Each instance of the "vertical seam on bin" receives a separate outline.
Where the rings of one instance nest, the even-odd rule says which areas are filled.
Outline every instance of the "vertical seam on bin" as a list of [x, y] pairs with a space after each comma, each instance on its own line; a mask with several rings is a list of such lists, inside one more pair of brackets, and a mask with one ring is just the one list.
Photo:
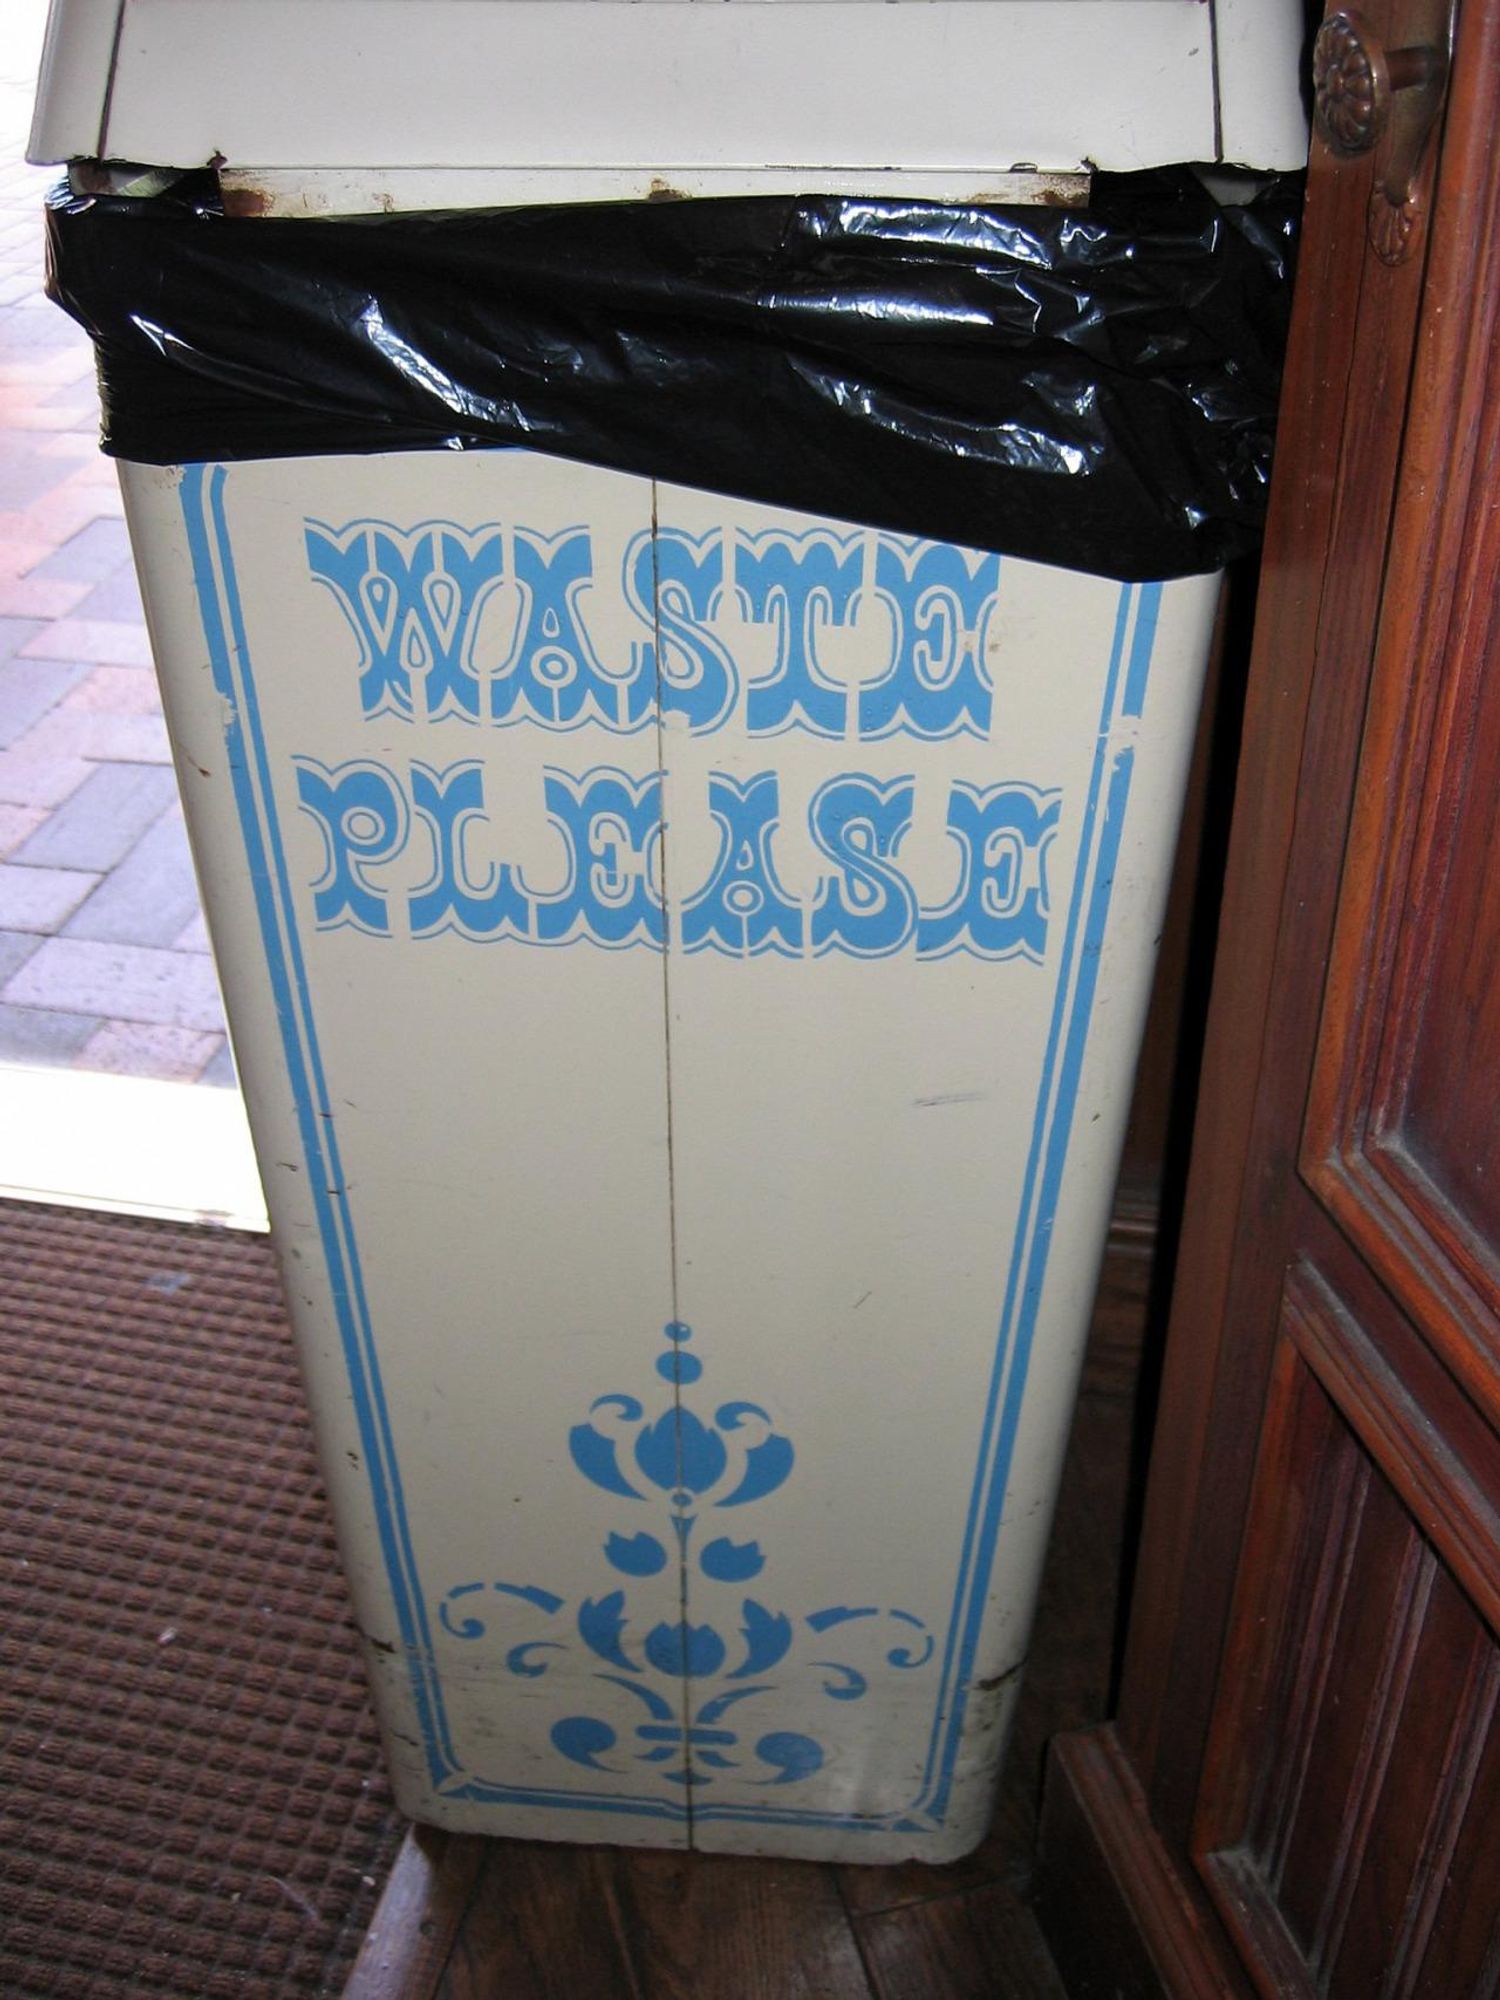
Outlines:
[[98, 157], [103, 161], [109, 157], [107, 144], [118, 62], [123, 35], [126, 0], [117, 0], [117, 9], [106, 75], [105, 87], [99, 115], [99, 124], [97, 141]]
[[1221, 90], [1220, 36], [1218, 13], [1218, 0], [1208, 0], [1211, 105], [1214, 153], [1215, 161], [1222, 164], [1224, 160], [1224, 146]]
[[[663, 928], [662, 973], [663, 1048], [666, 1133], [670, 1315], [674, 1329], [680, 1324], [670, 977], [673, 939], [669, 865], [665, 725], [662, 692], [663, 642], [660, 612], [659, 540], [659, 488], [656, 479], [651, 480], [651, 552], [655, 730], [658, 780], [659, 842]], [[688, 1572], [686, 1536], [679, 1534], [677, 1542], [678, 1584], [677, 1612], [681, 1637], [679, 1691], [685, 1785], [687, 1845], [693, 1847], [694, 1819], [690, 1681], [688, 1671]], [[672, 1389], [673, 1429], [677, 1492], [683, 1491], [681, 1345], [674, 1339]]]

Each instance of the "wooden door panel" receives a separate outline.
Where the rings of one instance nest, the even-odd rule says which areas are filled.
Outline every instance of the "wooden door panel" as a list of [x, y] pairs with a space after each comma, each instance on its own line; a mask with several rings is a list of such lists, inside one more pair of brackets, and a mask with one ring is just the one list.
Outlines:
[[[1203, 1880], [1262, 1992], [1366, 2000], [1376, 1995], [1481, 1995], [1500, 1977], [1500, 1936], [1487, 1883], [1500, 1761], [1500, 1642], [1453, 1570], [1454, 1525], [1439, 1512], [1420, 1522], [1410, 1506], [1430, 1471], [1412, 1463], [1434, 1419], [1417, 1408], [1322, 1276], [1303, 1264], [1288, 1282], [1219, 1706], [1214, 1717], [1194, 1847]], [[1489, 1917], [1470, 1919], [1463, 1884]], [[1359, 1407], [1340, 1406], [1357, 1381]]]
[[[1310, 164], [1301, 267], [1316, 269], [1324, 310], [1294, 314], [1278, 428], [1278, 461], [1267, 535], [1204, 1070], [1205, 1080], [1173, 1314], [1173, 1363], [1164, 1382], [1122, 1688], [1121, 1728], [1163, 1827], [1187, 1837], [1212, 1694], [1199, 1656], [1172, 1643], [1185, 1624], [1210, 1634], [1222, 1630], [1254, 1444], [1243, 1414], [1260, 1403], [1284, 1257], [1279, 1255], [1300, 1137], [1286, 1110], [1293, 1093], [1300, 1123], [1318, 1008], [1316, 954], [1326, 943], [1339, 883], [1331, 861], [1345, 840], [1422, 289], [1421, 249], [1394, 267], [1369, 254], [1366, 227], [1374, 180], [1374, 155], [1341, 163], [1317, 145]], [[1360, 11], [1390, 48], [1410, 39], [1407, 0], [1373, 0]], [[1339, 674], [1317, 674], [1322, 658], [1339, 659]], [[1379, 425], [1360, 420], [1369, 408], [1387, 413]], [[1311, 765], [1320, 781], [1300, 782]]]
[[[1500, 975], [1500, 155], [1500, 0], [1461, 0], [1428, 221], [1404, 266], [1365, 247], [1374, 154], [1340, 159], [1315, 140], [1193, 1163], [1118, 1721], [1060, 1747], [1044, 1824], [1042, 1909], [1061, 1910], [1071, 1877], [1106, 1902], [1106, 1920], [1054, 1926], [1050, 1937], [1080, 1996], [1220, 2000], [1250, 1979], [1261, 1994], [1325, 2000], [1500, 2000]], [[1430, 76], [1431, 0], [1368, 0], [1336, 33], [1407, 51], [1401, 69]]]
[[1396, 512], [1359, 774], [1301, 1157], [1303, 1176], [1482, 1403], [1500, 1415], [1500, 1189], [1495, 1164], [1500, 1043], [1500, 621], [1493, 583], [1500, 570], [1500, 514], [1492, 503], [1500, 433], [1500, 184], [1474, 173], [1451, 197], [1466, 212], [1435, 232], [1428, 291], [1471, 300], [1467, 310], [1428, 314], [1419, 347], [1402, 495]]

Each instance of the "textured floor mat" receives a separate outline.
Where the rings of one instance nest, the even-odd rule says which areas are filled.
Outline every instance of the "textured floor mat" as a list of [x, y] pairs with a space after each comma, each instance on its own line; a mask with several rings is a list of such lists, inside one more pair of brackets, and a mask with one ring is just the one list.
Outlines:
[[389, 1801], [268, 1246], [258, 1237], [24, 1204], [0, 1205], [0, 1991], [10, 2000], [177, 2000], [339, 1994], [402, 1831]]

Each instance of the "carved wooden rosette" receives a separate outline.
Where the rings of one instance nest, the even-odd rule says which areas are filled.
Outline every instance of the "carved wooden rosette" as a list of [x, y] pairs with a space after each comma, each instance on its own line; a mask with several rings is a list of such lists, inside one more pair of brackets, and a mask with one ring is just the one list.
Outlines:
[[1336, 11], [1322, 25], [1314, 45], [1313, 76], [1317, 130], [1333, 152], [1350, 158], [1381, 147], [1368, 214], [1368, 239], [1377, 256], [1386, 264], [1398, 264], [1412, 253], [1415, 232], [1430, 188], [1430, 174], [1423, 171], [1428, 138], [1443, 97], [1451, 38], [1450, 0], [1423, 0], [1418, 40], [1389, 52], [1361, 15], [1353, 9]]

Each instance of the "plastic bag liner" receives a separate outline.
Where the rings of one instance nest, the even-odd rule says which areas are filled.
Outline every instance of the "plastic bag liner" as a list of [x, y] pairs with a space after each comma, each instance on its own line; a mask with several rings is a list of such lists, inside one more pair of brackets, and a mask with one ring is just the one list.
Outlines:
[[148, 198], [54, 194], [49, 203], [50, 290], [98, 344], [107, 452], [158, 463], [422, 449], [521, 446], [732, 495], [1135, 581], [1213, 570], [1255, 545], [1265, 509], [1298, 189], [1283, 182], [1246, 209], [1220, 208], [1187, 170], [1098, 177], [1089, 209], [970, 206], [892, 199], [760, 197], [301, 220], [225, 216], [208, 173]]

